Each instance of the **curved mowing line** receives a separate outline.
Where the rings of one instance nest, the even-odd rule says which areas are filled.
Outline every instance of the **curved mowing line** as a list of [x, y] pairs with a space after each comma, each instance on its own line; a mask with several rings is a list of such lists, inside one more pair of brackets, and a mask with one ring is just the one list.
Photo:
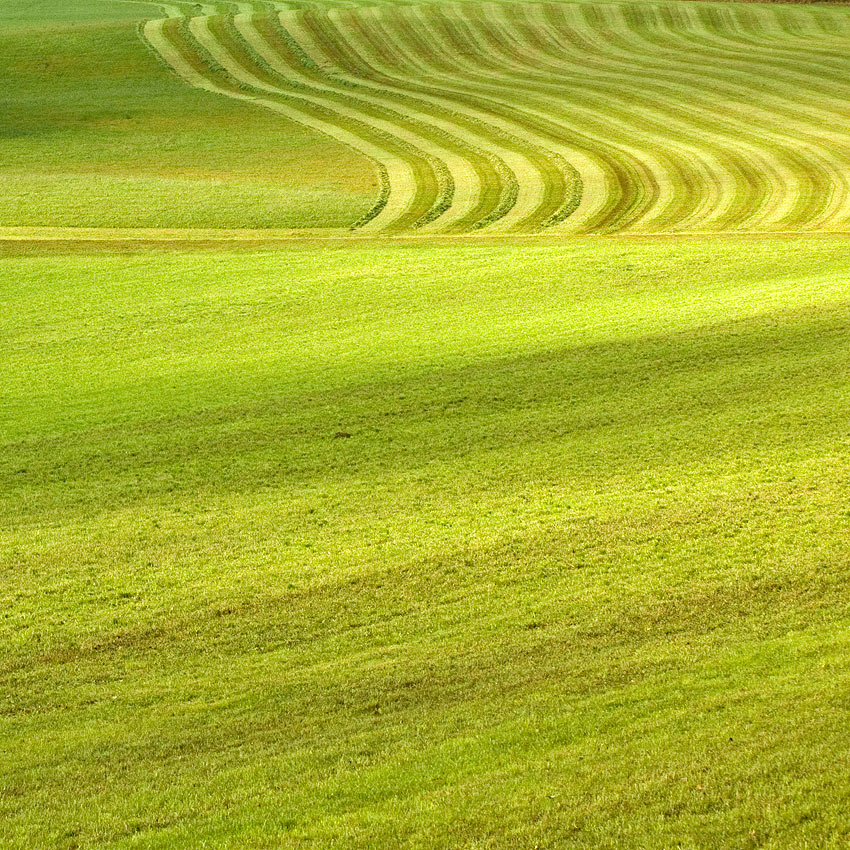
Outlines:
[[[557, 209], [557, 201], [563, 197], [565, 188], [562, 170], [532, 145], [520, 143], [513, 147], [498, 146], [499, 154], [517, 178], [517, 190], [513, 206], [506, 214], [489, 226], [489, 230], [533, 229]], [[379, 14], [380, 9], [369, 9], [369, 20], [372, 38], [367, 37], [365, 28], [351, 27], [346, 31], [357, 36], [359, 45], [369, 51], [373, 61], [381, 61], [382, 57], [379, 51], [379, 42], [384, 41], [397, 52], [405, 47], [392, 42], [392, 33], [382, 27], [383, 21]], [[444, 98], [441, 105], [445, 108], [447, 102]]]
[[[489, 225], [489, 229], [509, 229], [522, 223], [543, 203], [547, 193], [546, 177], [535, 162], [521, 152], [501, 145], [491, 137], [483, 136], [484, 142], [506, 165], [512, 174], [515, 191], [513, 202], [495, 222]], [[327, 22], [333, 29], [332, 35], [335, 44], [345, 43], [349, 50], [349, 57], [360, 63], [367, 62], [387, 79], [395, 80], [390, 61], [373, 40], [360, 29], [357, 21], [352, 21], [346, 26], [347, 19], [341, 13], [333, 11], [327, 14]], [[445, 112], [458, 111], [455, 105], [439, 94], [424, 97], [417, 87], [415, 93], [418, 99], [440, 108]], [[373, 36], [377, 29], [375, 17], [379, 9], [362, 10], [363, 19]], [[386, 35], [380, 42], [387, 45], [395, 56], [399, 50]], [[411, 92], [407, 86], [403, 86], [404, 91]]]
[[[712, 136], [731, 151], [738, 147], [746, 151], [757, 167], [748, 166], [751, 178], [759, 177], [761, 185], [760, 195], [765, 199], [762, 206], [767, 208], [773, 221], [778, 222], [787, 217], [803, 195], [802, 189], [796, 194], [793, 188], [799, 181], [800, 169], [787, 166], [774, 152], [763, 148], [764, 136], [752, 133], [748, 125], [728, 115], [716, 115], [715, 111], [708, 113], [698, 107], [681, 105], [696, 96], [709, 103], [717, 96], [693, 87], [683, 87], [677, 82], [663, 83], [657, 81], [665, 75], [660, 70], [647, 80], [632, 72], [622, 72], [623, 63], [610, 58], [613, 49], [605, 46], [600, 36], [590, 31], [587, 26], [571, 29], [562, 22], [556, 31], [560, 41], [554, 55], [561, 60], [565, 51], [576, 47], [582, 37], [588, 39], [581, 46], [586, 55], [584, 63], [588, 68], [601, 69], [607, 79], [619, 78], [626, 87], [640, 85], [642, 91], [634, 96], [636, 105], [649, 93], [660, 88], [664, 97], [657, 100], [666, 104], [665, 108], [686, 116], [692, 132], [700, 126], [704, 135], [711, 138], [708, 128], [715, 128]], [[794, 151], [779, 148], [779, 157], [787, 157], [798, 166], [806, 159]], [[691, 116], [701, 111], [702, 115], [696, 123]], [[553, 14], [569, 14], [558, 8]], [[610, 29], [606, 29], [606, 38], [612, 37]], [[766, 182], [764, 175], [769, 175], [771, 183]], [[791, 187], [791, 192], [784, 189], [786, 185]], [[620, 51], [624, 57], [628, 51]]]
[[[533, 162], [541, 174], [544, 191], [538, 206], [533, 207], [534, 198], [528, 198], [524, 208], [519, 198], [515, 212], [517, 216], [527, 216], [517, 228], [542, 226], [551, 227], [574, 215], [582, 205], [582, 196], [571, 192], [563, 177], [565, 172], [573, 171], [581, 185], [581, 191], [588, 202], [594, 200], [589, 179], [587, 189], [579, 171], [573, 161], [583, 162], [575, 150], [566, 151], [553, 139], [545, 139], [534, 133], [534, 124], [525, 120], [516, 125], [511, 132], [511, 141], [523, 151], [533, 155]], [[383, 30], [391, 38], [396, 34], [402, 33], [407, 42], [397, 42], [403, 51], [408, 42], [415, 51], [409, 56], [421, 57], [417, 64], [426, 77], [447, 61], [452, 61], [455, 72], [466, 65], [463, 55], [457, 52], [445, 34], [437, 25], [439, 18], [436, 10], [420, 6], [400, 11], [395, 17], [415, 18], [411, 26], [389, 28], [389, 15], [382, 18]], [[493, 126], [493, 117], [487, 117], [488, 123]], [[504, 226], [500, 221], [495, 227]], [[501, 125], [503, 133], [507, 125]], [[585, 169], [585, 179], [589, 176]]]
[[[504, 76], [506, 69], [517, 71], [516, 79], [511, 79], [508, 86], [526, 93], [535, 93], [536, 87], [528, 83], [529, 68], [528, 57], [521, 61], [522, 48], [506, 37], [490, 22], [501, 13], [501, 8], [490, 10], [486, 24], [475, 17], [477, 32], [466, 20], [461, 33], [461, 18], [452, 19], [455, 54], [462, 55], [472, 47], [477, 64], [466, 63], [466, 69], [475, 79], [475, 85], [487, 87], [493, 80], [482, 75], [490, 71]], [[619, 142], [617, 154], [622, 159], [629, 150], [638, 162], [637, 174], [644, 185], [644, 194], [647, 198], [642, 207], [633, 206], [628, 218], [622, 216], [617, 222], [618, 228], [641, 219], [650, 203], [664, 210], [674, 205], [677, 210], [688, 203], [687, 195], [672, 190], [687, 185], [687, 167], [681, 159], [670, 158], [662, 146], [659, 160], [645, 150]], [[551, 119], [557, 117], [568, 126], [595, 133], [597, 139], [605, 138], [606, 117], [604, 112], [594, 108], [595, 104], [576, 108], [574, 99], [570, 101], [568, 113], [563, 110], [563, 101], [541, 101], [536, 95], [533, 103], [547, 102]], [[563, 90], [556, 85], [555, 89], [563, 100]], [[620, 138], [625, 135], [623, 126], [618, 126]], [[712, 188], [717, 182], [708, 177], [708, 183]], [[570, 95], [575, 93], [571, 78]], [[552, 78], [545, 78], [549, 84]]]
[[[477, 228], [499, 232], [555, 228], [567, 234], [594, 231], [778, 230], [836, 228], [850, 220], [850, 133], [844, 130], [850, 93], [846, 52], [850, 24], [835, 12], [683, 5], [457, 3], [348, 8], [344, 2], [310, 11], [284, 11], [271, 20], [254, 17], [254, 9], [288, 4], [255, 1], [203, 5], [238, 12], [235, 18], [192, 17], [183, 27], [154, 21], [144, 26], [145, 37], [175, 71], [191, 85], [271, 109], [353, 148], [371, 159], [385, 187], [365, 229], [396, 231], [406, 228], [459, 232]], [[178, 3], [158, 4], [173, 15]]]
[[[511, 104], [489, 97], [481, 98], [478, 91], [462, 85], [463, 81], [439, 75], [440, 86], [433, 85], [436, 77], [426, 74], [423, 82], [413, 81], [399, 74], [396, 68], [389, 65], [353, 26], [346, 27], [341, 20], [335, 31], [336, 36], [356, 50], [365, 63], [361, 72], [401, 91], [414, 93], [418, 99], [425, 100], [490, 127], [509, 138], [515, 138], [526, 144], [550, 148], [583, 167], [582, 180], [582, 202], [576, 215], [568, 220], [578, 229], [591, 216], [610, 202], [609, 188], [612, 184], [610, 176], [588, 155], [583, 155], [575, 149], [567, 149], [533, 132], [527, 115], [522, 115], [520, 121], [510, 116], [519, 112]], [[396, 55], [411, 56], [411, 46], [393, 39], [389, 33], [384, 38], [394, 46]]]
[[282, 115], [291, 120], [333, 139], [370, 159], [374, 164], [384, 190], [378, 203], [361, 227], [365, 230], [376, 231], [391, 228], [413, 204], [417, 190], [417, 182], [409, 163], [385, 149], [344, 129], [290, 105], [233, 91], [217, 85], [201, 74], [185, 59], [164, 34], [163, 27], [165, 20], [148, 21], [143, 28], [144, 37], [179, 77], [192, 86], [203, 90], [256, 104]]
[[765, 176], [759, 204], [751, 209], [752, 222], [756, 224], [760, 216], [764, 224], [779, 224], [788, 221], [801, 200], [806, 198], [812, 188], [804, 183], [809, 171], [804, 158], [792, 150], [784, 150], [776, 144], [775, 139], [760, 132], [753, 132], [749, 123], [730, 113], [727, 99], [718, 97], [714, 90], [705, 88], [705, 83], [710, 74], [703, 64], [698, 75], [691, 75], [693, 86], [683, 86], [681, 81], [688, 73], [670, 73], [671, 62], [653, 66], [657, 47], [646, 56], [619, 13], [619, 7], [610, 13], [608, 9], [594, 9], [599, 27], [593, 27], [589, 37], [609, 55], [629, 56], [632, 67], [653, 67], [653, 79], [644, 86], [649, 91], [660, 89], [666, 95], [673, 90], [671, 101], [683, 100], [686, 90], [699, 97], [702, 111], [707, 107], [715, 106], [708, 121], [702, 122], [715, 128], [716, 138], [745, 152], [752, 164], [750, 170], [755, 174]]
[[[477, 211], [482, 208], [485, 179], [489, 184], [488, 189], [499, 191], [497, 170], [491, 168], [485, 171], [482, 163], [475, 166], [468, 160], [446, 151], [421, 135], [428, 127], [435, 127], [449, 138], [473, 145], [477, 140], [471, 138], [457, 125], [439, 116], [429, 115], [407, 107], [405, 117], [409, 121], [418, 123], [420, 130], [420, 147], [435, 156], [442, 156], [450, 168], [456, 187], [454, 204], [426, 228], [431, 229], [443, 229], [459, 223], [474, 224]], [[260, 32], [249, 17], [240, 16], [235, 19], [236, 27], [250, 45], [274, 71], [285, 77], [290, 77], [309, 85], [314, 90], [343, 96], [383, 108], [401, 108], [380, 88], [367, 86], [347, 87], [333, 82], [333, 78], [317, 81], [316, 77], [293, 62], [286, 62], [283, 57]], [[487, 203], [483, 210], [493, 206]]]
[[[600, 112], [595, 119], [608, 128], [607, 132], [616, 136], [640, 137], [649, 145], [673, 153], [679, 169], [679, 187], [677, 207], [671, 208], [666, 220], [642, 221], [640, 226], [649, 231], [653, 225], [685, 228], [693, 221], [704, 222], [711, 217], [723, 214], [734, 202], [734, 194], [724, 189], [730, 185], [740, 187], [740, 171], [733, 160], [715, 144], [706, 144], [706, 135], [695, 130], [691, 123], [679, 121], [670, 110], [659, 110], [654, 100], [649, 103], [652, 108], [646, 108], [640, 98], [621, 84], [611, 85], [596, 77], [588, 79], [583, 61], [577, 59], [570, 66], [569, 86], [571, 96], [580, 95], [583, 108], [596, 107]], [[547, 53], [545, 32], [547, 24], [538, 4], [517, 11], [526, 15], [521, 25], [538, 63], [545, 57], [551, 62], [551, 55]]]
[[[552, 50], [552, 44], [565, 37], [561, 32], [552, 32], [541, 6], [536, 4], [517, 11], [525, 16], [521, 28], [534, 49], [532, 56], [538, 66], [551, 67], [557, 76], [563, 79], [568, 75], [570, 96], [580, 98], [583, 106], [596, 106], [608, 120], [601, 132], [613, 137], [643, 138], [646, 144], [664, 151], [687, 164], [682, 172], [693, 175], [693, 180], [683, 179], [679, 194], [690, 199], [689, 207], [671, 208], [670, 215], [637, 223], [641, 229], [649, 230], [658, 227], [682, 229], [697, 221], [710, 228], [712, 221], [726, 215], [734, 203], [738, 203], [748, 190], [744, 176], [745, 162], [734, 153], [727, 150], [707, 128], [705, 122], [697, 126], [689, 114], [683, 117], [676, 103], [646, 96], [640, 81], [614, 74], [589, 73], [588, 67], [593, 64], [593, 54], [577, 39], [569, 39], [569, 50]], [[546, 83], [537, 86], [540, 92], [554, 88]], [[553, 109], [560, 108], [549, 99]]]
[[[652, 192], [647, 188], [647, 203], [640, 213], [639, 226], [651, 228], [652, 223], [663, 222], [672, 208], [683, 203], [688, 204], [687, 194], [681, 190], [691, 182], [688, 173], [691, 169], [678, 163], [666, 153], [655, 155], [648, 146], [639, 147], [619, 142], [618, 147], [642, 162], [652, 175]], [[477, 28], [511, 68], [523, 74], [536, 67], [540, 55], [520, 39], [511, 25], [506, 8], [498, 4], [486, 3], [481, 7], [487, 20], [476, 19]], [[577, 110], [571, 102], [570, 116], [574, 121], [582, 118], [598, 127], [605, 122], [597, 111], [584, 107]], [[561, 104], [550, 99], [534, 98], [537, 104], [545, 103], [557, 112]], [[635, 136], [647, 138], [634, 124], [628, 128], [628, 138], [634, 140]], [[649, 136], [650, 145], [654, 139]]]
[[[363, 77], [355, 81], [323, 72], [313, 60], [303, 51], [290, 33], [276, 20], [260, 18], [254, 20], [254, 27], [263, 30], [262, 37], [278, 56], [299, 73], [331, 89], [365, 96], [371, 100], [378, 100], [410, 118], [417, 117], [420, 131], [460, 140], [465, 154], [476, 168], [483, 189], [478, 205], [464, 218], [456, 218], [452, 228], [461, 232], [474, 228], [500, 215], [512, 205], [516, 189], [516, 177], [499, 157], [486, 149], [487, 138], [482, 140], [480, 134], [472, 133], [453, 116], [384, 86], [372, 84]], [[339, 55], [340, 45], [330, 43], [325, 33], [321, 31], [313, 38], [313, 27], [308, 33], [305, 26], [304, 39], [315, 47], [315, 54], [325, 56], [324, 64], [335, 61], [338, 56], [344, 63], [348, 57]], [[436, 226], [442, 227], [438, 219]]]
[[[343, 102], [329, 102], [321, 96], [334, 90], [329, 87], [319, 88], [312, 84], [309, 89], [299, 88], [299, 96], [304, 100], [321, 105], [329, 105], [339, 114], [367, 122], [381, 131], [397, 138], [441, 164], [448, 170], [453, 191], [444, 203], [451, 213], [441, 212], [440, 222], [448, 226], [456, 219], [464, 219], [477, 205], [482, 189], [478, 174], [466, 158], [437, 144], [430, 139], [405, 127], [402, 123], [364, 112]], [[277, 87], [269, 84], [240, 65], [225, 45], [212, 34], [207, 18], [192, 18], [189, 23], [190, 31], [215, 60], [220, 63], [234, 79], [253, 88], [276, 94], [281, 90]]]
[[[640, 77], [641, 87], [646, 93], [656, 92], [661, 103], [685, 116], [686, 122], [699, 127], [709, 128], [717, 141], [745, 154], [750, 163], [749, 170], [751, 177], [759, 187], [757, 197], [758, 205], [750, 210], [753, 225], [758, 220], [780, 220], [788, 214], [796, 201], [795, 187], [799, 190], [799, 176], [793, 169], [760, 146], [761, 138], [756, 135], [755, 142], [747, 140], [753, 137], [745, 123], [721, 116], [701, 104], [693, 104], [694, 88], [681, 85], [672, 74], [672, 81], [663, 80], [664, 72], [659, 68], [649, 77]], [[632, 72], [636, 58], [632, 53], [618, 48], [611, 41], [611, 34], [602, 26], [594, 26], [589, 16], [598, 12], [595, 6], [592, 14], [576, 5], [557, 9], [563, 30], [584, 41], [588, 56], [586, 61], [594, 67], [609, 71], [620, 77], [625, 86], [634, 86], [638, 78]], [[624, 60], [629, 62], [629, 73], [618, 71]], [[711, 94], [701, 90], [700, 94], [703, 99], [711, 99]], [[792, 186], [792, 193], [784, 191], [783, 186]]]
[[[451, 30], [445, 21], [448, 30], [455, 39], [453, 55], [462, 55], [469, 50], [469, 44], [473, 46], [478, 64], [466, 62], [465, 71], [480, 75], [488, 70], [488, 63], [493, 72], [504, 72], [508, 67], [518, 68], [523, 72], [527, 71], [526, 66], [520, 66], [515, 53], [493, 31], [483, 32], [477, 37], [468, 25], [463, 33]], [[580, 116], [582, 129], [594, 133], [598, 139], [601, 127], [604, 137], [606, 122], [604, 111], [589, 109], [576, 109], [572, 101], [569, 110], [560, 120], [574, 126]], [[659, 179], [657, 173], [645, 172], [643, 179], [646, 196], [654, 191], [656, 198], [659, 194], [657, 190], [657, 183], [666, 180], [668, 186], [673, 183], [669, 173], [659, 164], [656, 171], [661, 171], [663, 176]], [[559, 111], [563, 103], [551, 100], [552, 111], [547, 114], [549, 118], [560, 118]], [[655, 161], [651, 157], [645, 156], [642, 150], [633, 147], [623, 146], [635, 153], [637, 159], [643, 158]], [[518, 78], [523, 91], [533, 91], [524, 78]], [[677, 176], [681, 178], [681, 170], [676, 162], [668, 159]], [[667, 193], [662, 199], [662, 203], [674, 201], [671, 193]], [[479, 88], [485, 85], [479, 77], [475, 82]], [[465, 42], [461, 40], [463, 36], [468, 36], [471, 40]], [[512, 80], [509, 84], [512, 88], [516, 85], [516, 81]], [[623, 156], [624, 151], [622, 146], [618, 155]], [[559, 130], [555, 128], [553, 135], [557, 136]], [[681, 205], [681, 197], [675, 203]], [[496, 52], [496, 59], [491, 55]], [[458, 23], [454, 18], [452, 24]], [[558, 89], [559, 94], [564, 93]]]
[[[363, 120], [352, 110], [334, 108], [322, 98], [313, 96], [301, 89], [289, 96], [277, 86], [271, 85], [245, 69], [233, 55], [236, 44], [226, 49], [211, 30], [209, 18], [198, 18], [189, 20], [187, 28], [197, 47], [193, 50], [205, 67], [222, 70], [236, 86], [285, 97], [291, 101], [297, 95], [297, 102], [309, 111], [316, 109], [322, 114], [330, 116], [334, 124], [345, 127], [362, 138], [385, 139], [403, 160], [407, 161], [412, 170], [415, 187], [409, 207], [392, 227], [399, 228], [414, 226], [437, 215], [450, 204], [454, 188], [451, 178], [442, 161], [429, 157], [396, 135], [383, 132], [371, 115], [362, 116]], [[224, 19], [213, 19], [218, 28]], [[225, 33], [220, 33], [219, 37], [227, 38]], [[261, 69], [257, 68], [257, 73], [262, 75]], [[249, 58], [246, 65], [253, 64]]]
[[[719, 81], [713, 88], [731, 95], [730, 103], [738, 103], [764, 127], [770, 127], [770, 136], [796, 152], [807, 161], [813, 177], [818, 177], [811, 199], [803, 199], [798, 219], [812, 226], [826, 225], [847, 206], [850, 189], [847, 176], [850, 165], [850, 140], [847, 135], [829, 130], [829, 123], [835, 122], [835, 112], [819, 107], [819, 97], [797, 87], [795, 100], [773, 93], [773, 87], [759, 86], [757, 103], [753, 103], [754, 90], [739, 84], [740, 75], [709, 63], [715, 56], [704, 48], [691, 42], [689, 35], [672, 28], [668, 17], [663, 15], [652, 30], [656, 37], [636, 32], [635, 22], [631, 21], [631, 28], [650, 49], [672, 45], [677, 49], [669, 61], [669, 67], [682, 67], [682, 75], [692, 77], [693, 63], [685, 63], [678, 58], [685, 50], [691, 55], [705, 56], [707, 61], [700, 66], [702, 82]], [[750, 67], [750, 75], [761, 70]], [[837, 152], [843, 153], [846, 159], [836, 156]], [[759, 73], [760, 80], [768, 75]], [[797, 130], [793, 135], [786, 131]]]

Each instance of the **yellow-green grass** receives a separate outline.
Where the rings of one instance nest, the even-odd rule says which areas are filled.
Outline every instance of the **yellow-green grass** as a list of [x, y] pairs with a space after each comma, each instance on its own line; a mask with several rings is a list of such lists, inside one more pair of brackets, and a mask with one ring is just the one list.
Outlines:
[[566, 242], [523, 240], [293, 241], [284, 251], [191, 250], [189, 243], [118, 254], [95, 242], [84, 254], [5, 247], [0, 270], [0, 810], [4, 848], [516, 847], [841, 847], [847, 842], [848, 668], [848, 354], [850, 241], [824, 238], [584, 238]]
[[0, 32], [0, 72], [3, 86], [0, 113], [0, 226], [219, 227], [346, 227], [373, 207], [379, 188], [378, 176], [368, 160], [341, 145], [281, 118], [224, 98], [191, 89], [171, 74], [140, 38], [133, 23]]

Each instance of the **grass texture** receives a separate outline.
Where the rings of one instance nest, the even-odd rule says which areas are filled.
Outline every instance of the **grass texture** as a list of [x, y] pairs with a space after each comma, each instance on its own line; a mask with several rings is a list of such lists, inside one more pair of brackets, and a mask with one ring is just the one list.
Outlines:
[[837, 237], [649, 240], [619, 238], [537, 241], [297, 243], [282, 251], [164, 249], [57, 253], [5, 244], [0, 274], [1, 327], [0, 488], [0, 814], [7, 848], [329, 847], [836, 848], [847, 843], [848, 668], [848, 353], [850, 245]]
[[370, 162], [330, 139], [265, 111], [193, 90], [172, 75], [140, 38], [135, 22], [76, 25], [58, 24], [0, 32], [0, 226], [244, 228], [344, 228], [372, 209], [381, 185]]

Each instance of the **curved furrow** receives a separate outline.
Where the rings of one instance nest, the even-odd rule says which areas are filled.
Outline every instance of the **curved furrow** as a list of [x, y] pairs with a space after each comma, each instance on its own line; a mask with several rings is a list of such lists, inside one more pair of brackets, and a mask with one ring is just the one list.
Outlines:
[[[675, 179], [667, 183], [677, 191], [666, 197], [667, 204], [657, 203], [652, 219], [647, 216], [629, 226], [651, 229], [659, 227], [664, 215], [668, 220], [680, 222], [698, 218], [707, 208], [717, 208], [717, 197], [721, 188], [721, 180], [702, 163], [702, 180], [697, 180], [696, 190], [693, 194], [695, 204], [688, 215], [683, 212], [683, 207], [689, 207], [687, 195], [680, 190], [692, 183], [693, 168], [685, 162], [685, 156], [669, 157], [668, 150], [676, 148], [679, 155], [684, 149], [699, 162], [705, 155], [699, 155], [697, 143], [704, 140], [704, 132], [696, 131], [691, 122], [680, 122], [686, 137], [690, 134], [690, 144], [672, 143], [670, 127], [670, 117], [668, 109], [655, 126], [663, 132], [649, 135], [650, 143], [657, 145], [675, 173]], [[487, 31], [485, 41], [479, 33], [475, 49], [482, 58], [478, 64], [490, 64], [491, 70], [504, 73], [505, 68], [513, 68], [519, 74], [507, 84], [527, 94], [546, 87], [557, 90], [559, 85], [552, 85], [550, 74], [541, 78], [535, 66], [535, 58], [526, 51], [522, 57], [523, 47], [507, 35], [496, 30], [493, 23], [505, 7], [497, 7], [489, 11], [485, 22], [477, 22]], [[627, 112], [616, 114], [617, 119], [614, 123], [614, 136], [634, 138], [636, 124], [648, 126], [647, 115], [628, 108], [632, 105], [627, 102]], [[569, 111], [563, 115], [567, 121], [575, 121], [581, 112], [583, 122], [588, 111], [582, 112], [575, 104], [575, 76], [570, 75], [569, 84]], [[562, 101], [546, 100], [552, 115], [562, 112]], [[606, 131], [598, 129], [603, 111], [590, 120], [595, 121], [595, 133], [604, 137]], [[597, 88], [589, 101], [592, 106], [602, 107]], [[645, 147], [636, 150], [637, 155], [647, 160], [652, 156]], [[469, 51], [459, 40], [456, 45], [459, 56]], [[529, 74], [545, 81], [531, 86]], [[625, 144], [620, 143], [621, 150], [628, 149]], [[559, 67], [559, 71], [562, 77], [564, 69]], [[479, 72], [487, 69], [478, 67]]]
[[[659, 28], [668, 39], [674, 40], [675, 46], [669, 45], [663, 59], [679, 65], [688, 63], [681, 58], [684, 49], [689, 57], [695, 53], [711, 63], [704, 72], [732, 83], [742, 75], [753, 76], [755, 65], [758, 72], [758, 91], [749, 88], [749, 94], [758, 98], [759, 102], [771, 102], [791, 116], [804, 115], [811, 119], [813, 126], [819, 126], [819, 121], [835, 122], [836, 110], [847, 112], [850, 95], [850, 84], [845, 85], [846, 96], [836, 95], [835, 87], [821, 88], [822, 67], [817, 76], [796, 72], [788, 67], [787, 62], [775, 63], [775, 56], [748, 51], [744, 55], [740, 49], [730, 49], [729, 44], [720, 35], [709, 32], [693, 21], [702, 20], [690, 10], [677, 7], [661, 7], [658, 20]], [[776, 87], [784, 82], [794, 87], [794, 96], [786, 94], [784, 89]], [[846, 67], [839, 82], [847, 83]], [[805, 86], [803, 97], [799, 96], [799, 86]]]
[[[403, 110], [406, 119], [415, 123], [423, 134], [427, 128], [433, 133], [435, 128], [448, 139], [457, 139], [464, 145], [468, 187], [461, 183], [461, 165], [456, 163], [453, 173], [456, 188], [453, 206], [428, 227], [453, 227], [460, 230], [469, 229], [490, 215], [499, 205], [505, 187], [503, 180], [506, 168], [501, 160], [495, 163], [478, 149], [481, 140], [469, 134], [464, 128], [449, 120], [444, 115], [424, 112], [417, 109], [408, 102], [398, 102], [384, 90], [376, 86], [347, 84], [310, 69], [295, 52], [275, 39], [272, 31], [261, 32], [261, 27], [249, 16], [237, 16], [234, 20], [235, 26], [248, 44], [274, 72], [308, 86], [313, 90], [336, 95], [340, 94], [383, 109]], [[474, 172], [474, 185], [470, 177], [470, 172]]]
[[[468, 21], [468, 7], [454, 6], [460, 13], [450, 17], [444, 11], [453, 7], [441, 4], [437, 7], [417, 7], [409, 11], [419, 17], [417, 24], [395, 21], [397, 32], [407, 39], [406, 47], [421, 60], [423, 73], [443, 87], [460, 83], [479, 94], [485, 92], [492, 103], [500, 103], [503, 113], [507, 107], [525, 124], [541, 134], [540, 144], [552, 147], [566, 143], [574, 150], [581, 144], [597, 152], [620, 188], [620, 193], [596, 220], [594, 228], [617, 229], [640, 217], [644, 208], [651, 204], [663, 191], [658, 185], [671, 175], [661, 165], [655, 170], [642, 154], [632, 156], [627, 145], [609, 143], [599, 125], [604, 120], [602, 111], [586, 110], [584, 114], [593, 116], [578, 123], [574, 120], [579, 110], [571, 102], [568, 114], [558, 115], [550, 109], [540, 110], [534, 102], [525, 98], [508, 101], [501, 96], [505, 90], [525, 93], [529, 91], [527, 69], [523, 68], [518, 76], [506, 81], [506, 68], [513, 66], [512, 57], [506, 55], [494, 58]], [[439, 43], [440, 51], [428, 49], [433, 41]], [[431, 36], [431, 41], [416, 36], [420, 34]], [[570, 230], [575, 226], [568, 221], [564, 226]]]
[[501, 229], [522, 225], [539, 204], [538, 198], [546, 192], [543, 181], [531, 160], [506, 145], [512, 132], [521, 132], [527, 137], [523, 141], [528, 145], [530, 133], [520, 124], [514, 124], [498, 116], [492, 116], [463, 102], [475, 103], [475, 97], [463, 92], [460, 98], [447, 96], [443, 89], [413, 83], [407, 78], [398, 76], [385, 51], [390, 44], [397, 50], [391, 39], [386, 36], [377, 47], [370, 35], [365, 33], [345, 16], [332, 13], [327, 18], [315, 16], [307, 18], [292, 14], [281, 18], [292, 36], [317, 64], [324, 65], [326, 71], [333, 70], [336, 77], [357, 81], [367, 78], [388, 91], [392, 91], [451, 114], [454, 121], [465, 122], [471, 132], [480, 133], [508, 164], [514, 172], [520, 174], [525, 190], [511, 210], [491, 227]]
[[166, 33], [166, 24], [175, 19], [148, 21], [143, 28], [143, 35], [151, 46], [184, 82], [199, 89], [251, 103], [266, 108], [349, 147], [372, 161], [382, 186], [381, 196], [371, 211], [358, 223], [361, 229], [378, 232], [403, 227], [408, 221], [420, 190], [414, 169], [409, 162], [395, 150], [378, 144], [366, 134], [361, 135], [318, 114], [294, 98], [283, 102], [255, 96], [218, 83], [197, 68], [177, 47], [175, 43]]
[[[817, 66], [834, 63], [844, 64], [846, 57], [846, 45], [838, 44], [834, 49], [830, 42], [821, 35], [815, 36], [814, 32], [806, 35], [793, 31], [798, 28], [793, 19], [786, 15], [788, 10], [779, 5], [767, 7], [768, 15], [763, 15], [761, 9], [753, 8], [755, 14], [749, 20], [762, 22], [753, 31], [741, 26], [741, 19], [734, 9], [722, 9], [711, 19], [717, 22], [716, 32], [727, 33], [737, 41], [745, 43], [749, 48], [761, 51], [768, 50], [778, 57], [785, 57], [795, 61], [802, 58], [809, 65], [811, 61], [804, 54], [814, 46], [818, 52]], [[795, 9], [793, 17], [802, 21], [811, 20], [811, 10]], [[765, 34], [769, 39], [769, 44], [765, 46], [764, 39]], [[817, 43], [813, 46], [812, 39], [817, 37]]]
[[[363, 105], [353, 104], [349, 99], [327, 98], [333, 92], [300, 85], [298, 91], [299, 97], [305, 101], [331, 109], [339, 115], [363, 122], [402, 143], [427, 160], [438, 177], [443, 170], [448, 179], [443, 181], [434, 205], [413, 225], [426, 224], [441, 217], [449, 226], [455, 218], [463, 218], [477, 205], [481, 187], [478, 175], [467, 159], [408, 128], [403, 116], [386, 115], [385, 110], [364, 110]], [[189, 20], [189, 31], [215, 62], [224, 68], [230, 76], [240, 84], [273, 94], [279, 93], [281, 87], [258, 77], [258, 69], [250, 70], [238, 61], [230, 45], [211, 31], [209, 18], [197, 17]]]
[[[834, 185], [830, 185], [829, 177], [837, 177], [836, 162], [831, 153], [823, 149], [817, 150], [817, 139], [811, 140], [812, 144], [803, 152], [794, 149], [792, 142], [796, 140], [786, 135], [785, 155], [789, 158], [794, 169], [810, 176], [815, 173], [817, 190], [784, 193], [786, 202], [797, 197], [796, 209], [799, 220], [817, 220], [810, 213], [812, 209], [823, 205], [824, 201], [821, 197], [833, 194]], [[569, 48], [575, 47], [577, 39], [565, 35], [563, 29], [559, 29], [555, 38], [560, 40], [559, 47], [554, 54], [563, 59], [565, 42]], [[626, 84], [640, 82], [639, 76], [629, 72], [624, 79]], [[742, 131], [739, 125], [734, 131], [733, 141], [741, 137]], [[596, 68], [600, 67], [598, 57], [589, 61]], [[703, 78], [710, 75], [703, 67], [699, 67]], [[653, 83], [640, 83], [643, 88], [650, 90]], [[787, 213], [786, 222], [791, 220], [791, 213]], [[692, 89], [694, 93], [701, 94], [697, 87]], [[709, 93], [704, 98], [710, 100], [713, 96]], [[668, 102], [674, 103], [676, 98], [668, 98]], [[762, 137], [756, 137], [759, 143], [763, 142]], [[611, 26], [606, 32], [610, 35]], [[751, 210], [753, 205], [746, 205]], [[611, 66], [606, 62], [606, 68]]]

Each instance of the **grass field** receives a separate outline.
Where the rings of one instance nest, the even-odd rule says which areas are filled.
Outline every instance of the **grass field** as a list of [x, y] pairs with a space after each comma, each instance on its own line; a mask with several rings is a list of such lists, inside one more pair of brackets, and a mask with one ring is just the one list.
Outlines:
[[27, 848], [612, 848], [845, 848], [850, 842], [850, 596], [850, 296], [848, 71], [849, 8], [726, 3], [426, 4], [131, 3], [127, 0], [0, 0], [0, 778], [0, 848]]

